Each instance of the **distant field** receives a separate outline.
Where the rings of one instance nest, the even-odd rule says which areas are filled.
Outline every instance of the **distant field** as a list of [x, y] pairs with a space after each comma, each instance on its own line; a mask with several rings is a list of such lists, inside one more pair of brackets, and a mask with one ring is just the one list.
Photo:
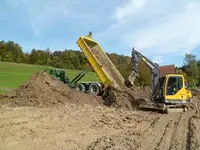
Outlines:
[[[45, 66], [35, 65], [21, 64], [4, 62], [0, 62], [0, 92], [1, 94], [6, 93], [10, 90], [17, 88], [27, 80], [35, 73], [37, 72], [41, 72], [45, 69], [47, 68], [51, 68], [53, 67]], [[89, 74], [86, 74], [82, 81], [98, 81], [98, 79], [95, 73], [91, 72], [87, 73]], [[75, 75], [79, 73], [81, 71], [75, 70], [69, 70], [65, 69], [66, 72], [69, 78], [72, 79]]]

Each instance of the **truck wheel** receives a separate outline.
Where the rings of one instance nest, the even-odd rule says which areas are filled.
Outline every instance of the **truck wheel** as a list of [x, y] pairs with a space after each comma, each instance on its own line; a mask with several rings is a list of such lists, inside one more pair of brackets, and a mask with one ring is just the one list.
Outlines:
[[98, 96], [101, 92], [101, 88], [98, 84], [94, 83], [93, 83], [89, 85], [89, 93], [93, 95]]
[[77, 90], [84, 93], [86, 92], [86, 88], [84, 84], [80, 83], [79, 83], [75, 86], [76, 90]]

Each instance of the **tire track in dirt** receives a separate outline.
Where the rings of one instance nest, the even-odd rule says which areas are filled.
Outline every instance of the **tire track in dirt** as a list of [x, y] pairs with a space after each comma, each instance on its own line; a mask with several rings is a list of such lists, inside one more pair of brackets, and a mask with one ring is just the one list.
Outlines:
[[168, 149], [173, 150], [177, 149], [179, 150], [188, 149], [188, 148], [190, 144], [190, 136], [188, 136], [189, 131], [189, 121], [191, 117], [195, 114], [195, 111], [196, 110], [192, 109], [185, 113], [162, 114], [157, 117], [151, 122], [147, 125], [143, 133], [141, 140], [142, 145], [140, 149], [144, 150], [145, 149], [167, 150]]
[[170, 141], [169, 141], [172, 131], [172, 127], [173, 123], [171, 122], [170, 122], [166, 125], [165, 130], [158, 144], [157, 143], [157, 148], [156, 146], [155, 150], [168, 149]]
[[172, 148], [172, 144], [174, 140], [177, 130], [179, 124], [181, 119], [182, 115], [179, 115], [178, 119], [176, 120], [178, 121], [175, 121], [173, 126], [171, 138], [169, 150], [170, 149]]
[[151, 128], [155, 126], [155, 125], [158, 121], [162, 115], [160, 115], [157, 117], [152, 121], [144, 127], [144, 129], [143, 134], [144, 134]]
[[143, 133], [141, 141], [142, 145], [141, 148], [142, 150], [147, 149], [169, 149], [170, 145], [170, 143], [169, 139], [171, 138], [173, 128], [173, 123], [175, 119], [176, 116], [169, 117], [168, 115], [164, 114], [163, 114], [159, 116], [152, 121], [149, 126]]
[[200, 132], [200, 112], [199, 114], [200, 110], [200, 101], [199, 97], [196, 97], [195, 101], [193, 101], [197, 103], [192, 103], [193, 107], [194, 105], [195, 110], [195, 114], [189, 119], [188, 126], [188, 131], [189, 129], [188, 136], [188, 144], [186, 148], [188, 150], [193, 150], [200, 149], [200, 136], [199, 138]]
[[194, 113], [194, 111], [188, 111], [187, 113], [183, 113], [180, 115], [180, 119], [177, 125], [175, 125], [175, 129], [173, 134], [172, 135], [173, 139], [172, 137], [172, 142], [170, 148], [170, 150], [181, 149], [179, 150], [187, 149], [188, 149], [188, 148], [190, 144], [190, 136], [188, 136], [190, 131], [189, 127], [189, 123], [190, 119]]
[[200, 108], [200, 99], [198, 99], [197, 110], [198, 111], [197, 113], [199, 116]]

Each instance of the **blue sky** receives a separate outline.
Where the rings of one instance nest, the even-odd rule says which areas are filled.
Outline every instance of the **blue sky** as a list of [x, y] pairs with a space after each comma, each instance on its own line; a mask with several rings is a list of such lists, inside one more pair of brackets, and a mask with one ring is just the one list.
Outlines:
[[178, 66], [183, 64], [184, 55], [186, 52], [195, 54], [199, 60], [200, 58], [200, 0], [100, 0], [88, 0], [86, 1], [80, 0], [1, 0], [0, 5], [0, 40], [12, 40], [20, 44], [25, 52], [30, 52], [32, 48], [43, 49], [49, 48], [52, 50], [78, 49], [76, 42], [80, 35], [86, 35], [89, 31], [93, 31], [93, 38], [98, 41], [106, 52], [113, 52], [130, 56], [131, 54], [132, 47], [136, 47], [135, 48], [153, 61], [158, 63], [161, 65], [174, 64]]

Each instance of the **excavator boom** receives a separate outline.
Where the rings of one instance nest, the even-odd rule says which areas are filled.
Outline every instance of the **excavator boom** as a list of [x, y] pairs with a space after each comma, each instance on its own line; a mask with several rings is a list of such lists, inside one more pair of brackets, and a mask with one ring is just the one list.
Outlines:
[[158, 86], [159, 82], [160, 71], [159, 66], [158, 64], [152, 62], [144, 56], [134, 48], [132, 50], [132, 59], [131, 57], [133, 68], [132, 66], [132, 71], [128, 78], [128, 81], [126, 81], [126, 85], [130, 87], [131, 86], [134, 84], [134, 81], [137, 76], [139, 76], [139, 67], [138, 62], [139, 64], [139, 59], [145, 63], [150, 69], [151, 73], [151, 78], [150, 82], [152, 83], [150, 83], [151, 89], [151, 95], [152, 97], [156, 97], [157, 95]]

